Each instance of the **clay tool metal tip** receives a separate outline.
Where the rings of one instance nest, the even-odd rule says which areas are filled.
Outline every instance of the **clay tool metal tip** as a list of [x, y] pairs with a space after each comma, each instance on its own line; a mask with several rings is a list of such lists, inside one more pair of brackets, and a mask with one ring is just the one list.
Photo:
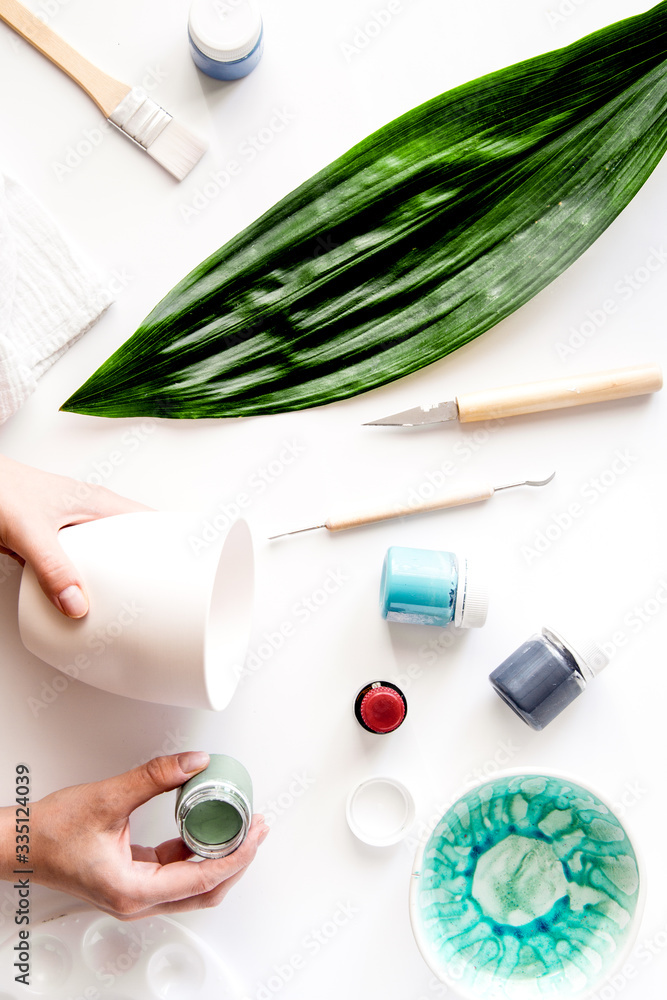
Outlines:
[[662, 388], [662, 371], [656, 365], [643, 365], [596, 373], [580, 375], [528, 384], [508, 386], [457, 396], [454, 400], [415, 407], [363, 425], [366, 426], [419, 426], [456, 421], [463, 423], [508, 417], [624, 398], [655, 392]]
[[522, 486], [540, 487], [552, 482], [556, 472], [541, 480], [525, 480], [494, 487], [485, 485], [464, 489], [415, 505], [406, 505], [384, 508], [337, 518], [329, 518], [323, 523], [282, 533], [269, 537], [270, 540], [324, 528], [329, 531], [338, 531], [391, 519], [464, 505], [490, 499], [495, 492]]
[[178, 180], [182, 180], [196, 164], [206, 150], [205, 144], [178, 123], [140, 88], [133, 88], [112, 78], [90, 63], [17, 0], [0, 0], [0, 17], [22, 37], [74, 80], [93, 100], [107, 120], [146, 152]]

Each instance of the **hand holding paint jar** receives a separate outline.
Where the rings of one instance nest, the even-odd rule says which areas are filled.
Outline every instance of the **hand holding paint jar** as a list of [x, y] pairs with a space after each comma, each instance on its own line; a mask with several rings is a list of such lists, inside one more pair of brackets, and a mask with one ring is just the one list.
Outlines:
[[[183, 863], [191, 858], [192, 849], [170, 839], [154, 847], [131, 845], [131, 817], [135, 809], [159, 795], [187, 786], [211, 763], [208, 753], [189, 751], [153, 759], [126, 772], [103, 780], [59, 789], [30, 803], [30, 853], [35, 862], [30, 881], [77, 897], [115, 916], [136, 918], [218, 905], [250, 863], [269, 831], [260, 815], [247, 824], [230, 814], [227, 818], [227, 839], [236, 841], [238, 848], [233, 858], [204, 859], [196, 865]], [[16, 881], [15, 807], [0, 808], [0, 878]], [[206, 816], [195, 831], [204, 840], [207, 835]], [[243, 789], [237, 789], [241, 813], [246, 809]], [[235, 780], [240, 786], [247, 771], [236, 769]], [[233, 785], [229, 764], [222, 777]], [[21, 770], [21, 780], [27, 783], [26, 770]], [[213, 837], [223, 839], [217, 828]]]

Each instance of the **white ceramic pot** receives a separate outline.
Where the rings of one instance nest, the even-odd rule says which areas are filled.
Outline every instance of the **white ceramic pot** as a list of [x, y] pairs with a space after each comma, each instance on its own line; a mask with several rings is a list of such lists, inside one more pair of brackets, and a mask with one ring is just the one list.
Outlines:
[[236, 688], [250, 635], [254, 578], [252, 540], [246, 521], [240, 520], [208, 541], [202, 540], [202, 516], [179, 512], [139, 512], [108, 517], [62, 529], [58, 539], [82, 575], [91, 605], [84, 619], [68, 620], [45, 597], [30, 566], [23, 571], [19, 600], [19, 630], [25, 647], [49, 664], [93, 686], [117, 694], [163, 704], [218, 710], [226, 707]]

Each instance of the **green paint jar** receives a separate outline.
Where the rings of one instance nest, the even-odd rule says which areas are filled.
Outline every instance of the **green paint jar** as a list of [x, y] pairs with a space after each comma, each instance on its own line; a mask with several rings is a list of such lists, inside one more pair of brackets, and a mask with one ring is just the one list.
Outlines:
[[227, 755], [211, 754], [208, 767], [187, 781], [179, 790], [176, 805], [176, 821], [181, 838], [194, 853], [205, 858], [220, 858], [229, 855], [243, 843], [250, 826], [252, 815], [252, 781], [246, 768], [237, 760]]

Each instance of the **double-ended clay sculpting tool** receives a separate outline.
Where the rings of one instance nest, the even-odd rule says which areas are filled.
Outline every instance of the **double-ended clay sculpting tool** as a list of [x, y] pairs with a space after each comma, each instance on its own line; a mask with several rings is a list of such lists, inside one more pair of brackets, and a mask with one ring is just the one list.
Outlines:
[[396, 518], [435, 511], [477, 502], [489, 499], [498, 491], [523, 486], [541, 487], [552, 481], [556, 473], [554, 471], [550, 476], [542, 480], [529, 480], [498, 486], [483, 485], [476, 487], [470, 487], [415, 505], [403, 505], [383, 508], [336, 518], [329, 518], [323, 523], [270, 536], [269, 540], [322, 528], [332, 531], [338, 531]]
[[418, 426], [456, 421], [466, 423], [514, 416], [613, 400], [651, 393], [662, 389], [662, 370], [656, 365], [645, 365], [520, 385], [508, 386], [457, 396], [454, 400], [415, 407], [365, 424], [363, 426]]
[[112, 78], [90, 63], [17, 0], [0, 0], [0, 17], [22, 37], [74, 80], [93, 100], [107, 120], [138, 145], [178, 180], [182, 180], [196, 164], [206, 150], [205, 144], [178, 123], [140, 88], [133, 88]]

